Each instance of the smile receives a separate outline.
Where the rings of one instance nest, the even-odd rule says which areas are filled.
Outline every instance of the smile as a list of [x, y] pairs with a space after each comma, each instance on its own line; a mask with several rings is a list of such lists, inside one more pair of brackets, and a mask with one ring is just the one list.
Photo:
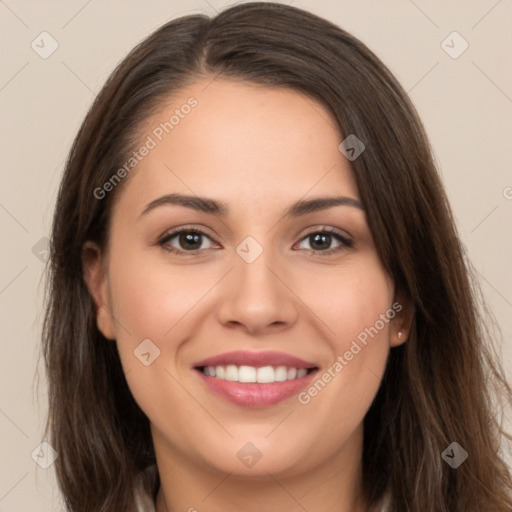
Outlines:
[[228, 365], [226, 366], [208, 366], [201, 369], [204, 375], [213, 377], [220, 379], [234, 382], [253, 383], [269, 383], [300, 379], [314, 369], [306, 369], [302, 368], [298, 369], [294, 367], [288, 368], [285, 366], [277, 366], [279, 367], [267, 366], [261, 367]]
[[318, 367], [314, 364], [284, 353], [272, 352], [255, 353], [238, 351], [212, 357], [195, 364], [193, 368], [196, 370], [204, 384], [212, 391], [230, 402], [240, 406], [258, 408], [274, 405], [297, 394], [309, 383], [312, 375], [318, 371]]

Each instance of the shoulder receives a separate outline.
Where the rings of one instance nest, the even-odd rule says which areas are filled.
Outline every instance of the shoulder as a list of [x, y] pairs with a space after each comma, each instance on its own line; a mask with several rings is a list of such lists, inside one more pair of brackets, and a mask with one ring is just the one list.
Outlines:
[[153, 496], [148, 492], [144, 482], [154, 482], [157, 471], [156, 466], [154, 465], [147, 468], [138, 475], [134, 491], [135, 503], [137, 512], [156, 512], [155, 504]]

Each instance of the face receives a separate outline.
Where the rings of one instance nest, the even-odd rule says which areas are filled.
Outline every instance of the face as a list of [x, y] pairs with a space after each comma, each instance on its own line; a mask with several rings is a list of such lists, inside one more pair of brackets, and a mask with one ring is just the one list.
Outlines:
[[[296, 92], [217, 79], [189, 85], [166, 102], [162, 109], [141, 128], [141, 144], [151, 146], [124, 183], [113, 209], [108, 253], [99, 251], [85, 263], [87, 283], [98, 306], [98, 327], [117, 347], [131, 393], [149, 419], [160, 457], [180, 457], [197, 466], [241, 474], [290, 475], [319, 467], [334, 455], [360, 454], [363, 419], [380, 385], [390, 348], [407, 339], [405, 306], [396, 299], [394, 285], [379, 260], [349, 161], [337, 148], [344, 139], [331, 115], [321, 104]], [[179, 109], [179, 119], [167, 133], [161, 126]], [[321, 198], [342, 198], [336, 205], [310, 201]], [[197, 103], [192, 108], [182, 108], [192, 96]], [[193, 196], [179, 205], [178, 195]]]

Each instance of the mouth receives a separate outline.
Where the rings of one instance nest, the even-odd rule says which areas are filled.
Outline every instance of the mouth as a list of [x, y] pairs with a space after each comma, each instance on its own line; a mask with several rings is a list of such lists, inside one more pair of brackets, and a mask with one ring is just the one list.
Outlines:
[[256, 353], [239, 351], [218, 355], [196, 363], [193, 368], [207, 387], [216, 394], [233, 403], [240, 406], [256, 408], [267, 407], [278, 403], [299, 393], [310, 381], [319, 368], [313, 363], [309, 363], [297, 357], [282, 353], [274, 352], [268, 352]]
[[300, 379], [304, 377], [316, 369], [316, 367], [308, 368], [301, 368], [281, 366], [274, 367], [270, 366], [257, 367], [244, 365], [239, 366], [233, 365], [219, 365], [217, 366], [209, 366], [197, 367], [196, 369], [200, 371], [206, 376], [231, 382], [250, 383], [260, 383], [264, 384], [278, 382], [290, 381]]

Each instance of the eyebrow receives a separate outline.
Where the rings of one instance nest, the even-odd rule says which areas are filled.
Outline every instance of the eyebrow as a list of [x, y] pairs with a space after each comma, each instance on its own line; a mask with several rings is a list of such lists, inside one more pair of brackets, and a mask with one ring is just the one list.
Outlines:
[[[210, 198], [175, 193], [171, 194], [167, 194], [152, 201], [147, 205], [140, 215], [142, 216], [159, 207], [166, 205], [176, 205], [218, 216], [223, 217], [227, 216], [229, 212], [229, 207], [224, 203]], [[357, 208], [365, 212], [365, 210], [361, 202], [354, 198], [343, 196], [327, 196], [304, 200], [300, 200], [288, 207], [284, 213], [283, 217], [296, 217], [338, 206], [348, 206]]]

